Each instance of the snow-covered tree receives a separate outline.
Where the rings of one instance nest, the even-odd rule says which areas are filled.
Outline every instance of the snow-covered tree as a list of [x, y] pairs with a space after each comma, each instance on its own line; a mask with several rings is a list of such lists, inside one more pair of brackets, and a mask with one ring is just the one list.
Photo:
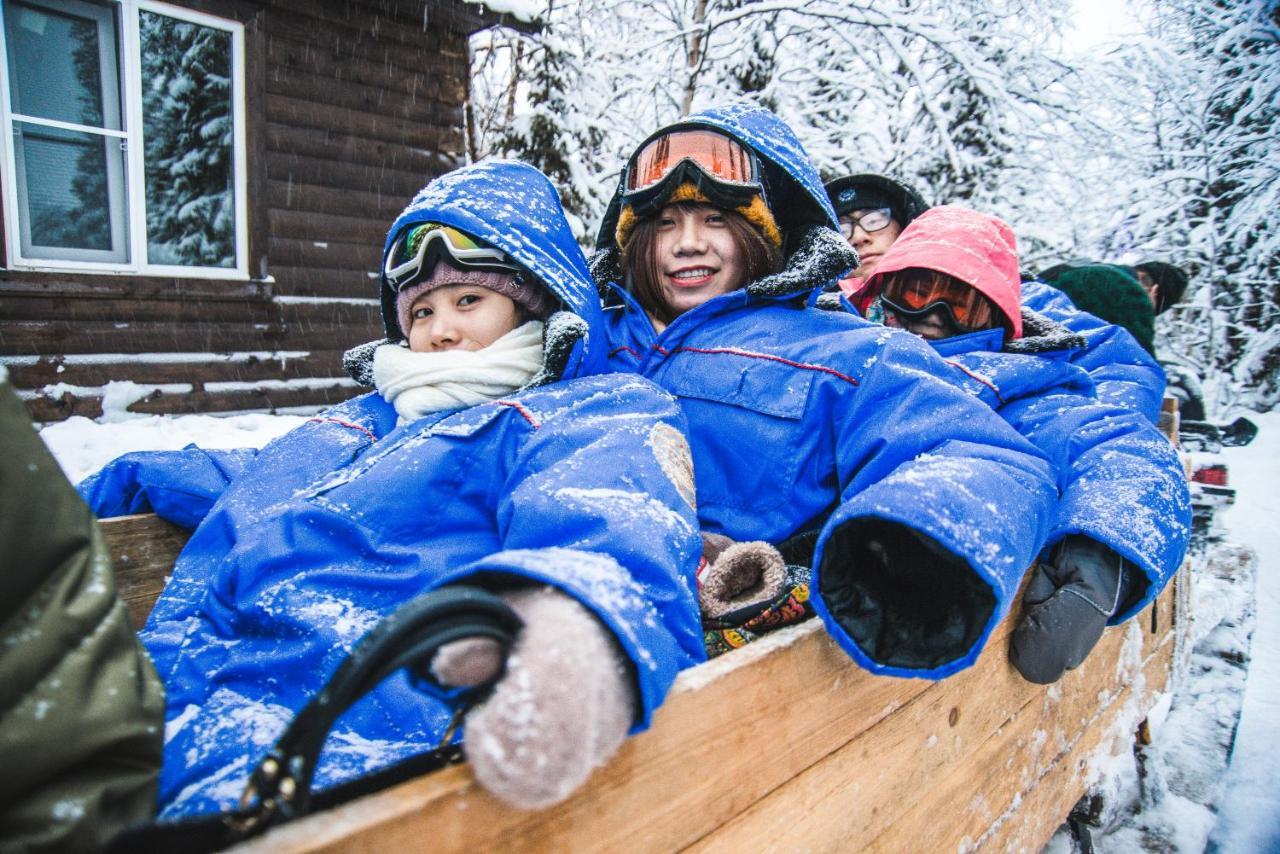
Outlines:
[[148, 254], [152, 263], [200, 266], [235, 266], [233, 171], [233, 127], [230, 35], [225, 32], [145, 11], [140, 16], [146, 180]]

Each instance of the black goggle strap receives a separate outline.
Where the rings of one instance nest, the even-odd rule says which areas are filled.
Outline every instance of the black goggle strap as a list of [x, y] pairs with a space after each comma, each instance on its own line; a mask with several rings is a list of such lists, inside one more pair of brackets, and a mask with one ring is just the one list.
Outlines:
[[978, 327], [971, 327], [961, 323], [956, 318], [952, 307], [946, 300], [937, 300], [919, 309], [909, 309], [895, 302], [882, 292], [879, 298], [885, 309], [911, 320], [920, 320], [939, 309], [943, 310], [946, 318], [952, 327], [963, 332], [970, 332], [979, 331]]
[[691, 159], [683, 159], [660, 180], [643, 188], [623, 193], [621, 203], [631, 206], [639, 217], [648, 216], [660, 210], [680, 185], [687, 182], [692, 184], [715, 206], [728, 209], [733, 209], [749, 203], [754, 195], [760, 195], [769, 204], [762, 182], [747, 184], [723, 181], [709, 174]]

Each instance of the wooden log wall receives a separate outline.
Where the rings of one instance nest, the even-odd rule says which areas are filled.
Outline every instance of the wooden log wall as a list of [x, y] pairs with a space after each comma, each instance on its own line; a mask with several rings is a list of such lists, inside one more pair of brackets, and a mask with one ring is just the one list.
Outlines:
[[36, 421], [100, 415], [106, 382], [125, 379], [156, 390], [128, 407], [137, 412], [206, 412], [267, 409], [334, 403], [361, 391], [340, 369], [343, 350], [382, 335], [376, 276], [385, 229], [427, 180], [463, 162], [469, 34], [494, 23], [512, 23], [478, 5], [457, 0], [362, 0], [342, 3], [301, 0], [180, 0], [181, 6], [245, 23], [250, 282], [0, 270], [0, 357]]

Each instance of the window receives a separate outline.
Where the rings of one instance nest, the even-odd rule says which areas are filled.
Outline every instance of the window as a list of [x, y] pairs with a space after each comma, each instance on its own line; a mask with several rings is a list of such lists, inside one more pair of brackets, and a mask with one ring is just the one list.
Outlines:
[[4, 0], [2, 84], [4, 210], [9, 267], [216, 277], [247, 278], [247, 252], [243, 25], [149, 0], [92, 3], [88, 0]]

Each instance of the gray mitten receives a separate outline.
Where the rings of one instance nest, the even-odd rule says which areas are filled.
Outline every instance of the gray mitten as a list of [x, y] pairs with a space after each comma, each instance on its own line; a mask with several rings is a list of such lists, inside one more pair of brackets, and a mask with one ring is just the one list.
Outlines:
[[1011, 637], [1010, 661], [1028, 681], [1039, 684], [1049, 684], [1059, 679], [1065, 671], [1079, 666], [1099, 640], [1110, 617], [1117, 611], [1123, 600], [1127, 581], [1123, 558], [1101, 544], [1082, 535], [1069, 535], [1058, 544], [1049, 560], [1038, 563], [1024, 595], [1025, 614]]
[[[555, 588], [525, 588], [501, 594], [525, 623], [505, 663], [506, 671], [486, 700], [466, 714], [465, 751], [476, 778], [485, 789], [514, 807], [528, 809], [545, 808], [565, 799], [618, 750], [634, 720], [638, 701], [633, 674], [610, 632], [580, 603]], [[503, 667], [500, 649], [494, 640], [466, 639], [443, 646], [431, 664], [433, 675], [445, 686], [480, 684]]]
[[704, 618], [722, 619], [731, 614], [762, 609], [780, 596], [788, 581], [785, 561], [777, 549], [763, 541], [736, 542], [722, 535], [703, 533], [703, 563], [697, 575], [700, 609]]

